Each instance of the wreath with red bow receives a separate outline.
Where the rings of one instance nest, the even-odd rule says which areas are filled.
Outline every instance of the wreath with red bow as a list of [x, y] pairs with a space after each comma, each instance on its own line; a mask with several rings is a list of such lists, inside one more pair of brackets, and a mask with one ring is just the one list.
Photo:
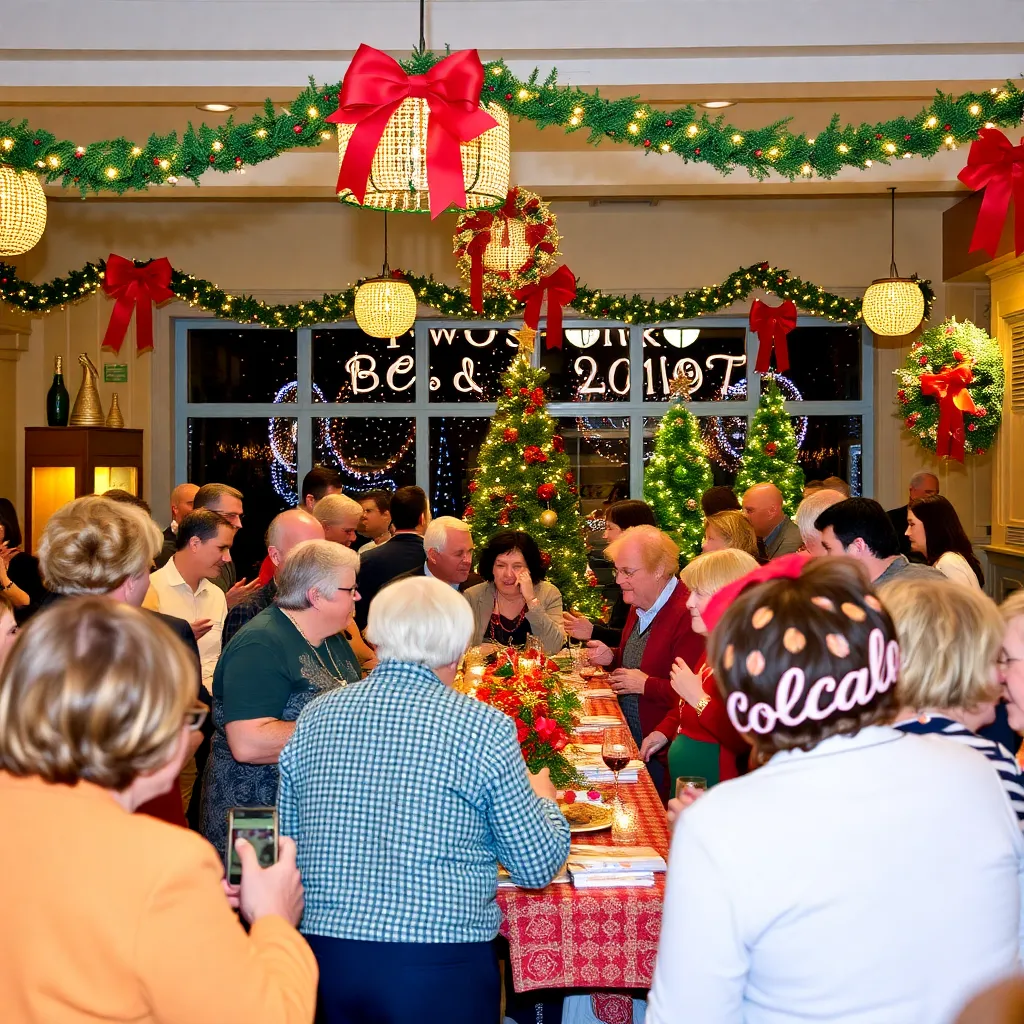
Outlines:
[[464, 213], [457, 221], [453, 242], [459, 272], [470, 284], [471, 298], [474, 308], [482, 312], [483, 295], [509, 293], [538, 282], [555, 268], [560, 238], [556, 228], [556, 220], [548, 204], [532, 191], [517, 186], [510, 189], [503, 206], [499, 210]]
[[927, 330], [912, 344], [905, 366], [895, 372], [899, 385], [895, 397], [906, 429], [914, 435], [925, 449], [963, 463], [965, 454], [983, 455], [994, 442], [1001, 420], [1004, 385], [1003, 357], [998, 343], [970, 321], [959, 322], [954, 318]]

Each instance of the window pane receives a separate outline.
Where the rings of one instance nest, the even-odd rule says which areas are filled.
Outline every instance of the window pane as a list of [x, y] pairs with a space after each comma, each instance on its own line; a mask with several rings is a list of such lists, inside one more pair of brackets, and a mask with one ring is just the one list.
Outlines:
[[267, 526], [276, 514], [297, 503], [295, 492], [295, 418], [270, 419], [264, 418], [191, 418], [188, 422], [188, 480], [198, 485], [213, 482], [226, 483], [241, 490], [244, 496], [243, 528], [236, 533], [231, 556], [236, 563], [238, 578], [254, 579], [265, 553], [264, 537]]
[[460, 517], [469, 501], [468, 485], [479, 464], [479, 451], [492, 421], [487, 417], [436, 417], [430, 419], [430, 494], [434, 516], [449, 515]]
[[583, 514], [588, 515], [601, 509], [606, 501], [629, 498], [629, 419], [625, 417], [566, 417], [558, 420], [558, 431], [564, 439], [565, 447], [579, 490]]
[[645, 402], [662, 402], [668, 399], [671, 379], [679, 369], [691, 379], [691, 399], [703, 401], [726, 399], [741, 399], [746, 397], [746, 332], [744, 328], [705, 328], [654, 327], [643, 329], [643, 397]]
[[561, 348], [548, 348], [545, 340], [541, 349], [541, 365], [550, 372], [550, 380], [546, 387], [551, 401], [578, 402], [628, 401], [630, 386], [629, 346], [629, 329], [624, 327], [565, 328]]
[[493, 402], [498, 398], [500, 376], [509, 366], [517, 351], [517, 342], [514, 330], [504, 329], [477, 329], [430, 327], [428, 333], [430, 385], [430, 402]]
[[357, 328], [314, 329], [312, 340], [313, 400], [317, 402], [395, 402], [412, 403], [415, 398], [415, 348], [413, 330], [396, 339], [379, 339], [370, 337]]
[[355, 495], [374, 488], [394, 489], [416, 483], [416, 453], [415, 420], [411, 417], [340, 417], [313, 419], [314, 460], [320, 464], [337, 468], [342, 474], [345, 492]]
[[[730, 485], [734, 483], [739, 464], [739, 457], [745, 444], [747, 425], [746, 416], [723, 416], [719, 417], [698, 417], [701, 429], [701, 434], [712, 469], [714, 485]], [[644, 459], [645, 465], [652, 455], [654, 447], [653, 437], [661, 417], [644, 417]]]
[[804, 400], [811, 401], [844, 400], [859, 400], [861, 396], [861, 329], [853, 326], [830, 325], [795, 328], [788, 336], [788, 348], [791, 366], [785, 375], [793, 383]]
[[793, 420], [799, 442], [801, 438], [800, 422], [806, 422], [800, 447], [799, 461], [807, 480], [822, 480], [829, 476], [837, 476], [850, 484], [851, 494], [862, 495], [863, 480], [862, 445], [862, 418], [858, 416], [812, 416]]
[[[285, 330], [233, 329], [209, 328], [188, 330], [188, 401], [193, 402], [247, 402], [296, 401], [294, 384], [297, 374], [297, 345], [295, 332]], [[292, 385], [279, 399], [274, 397], [288, 384]]]

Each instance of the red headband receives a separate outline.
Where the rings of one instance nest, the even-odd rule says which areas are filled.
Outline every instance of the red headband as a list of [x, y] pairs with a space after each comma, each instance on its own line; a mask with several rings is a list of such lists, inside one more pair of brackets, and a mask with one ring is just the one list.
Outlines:
[[701, 616], [710, 634], [721, 619], [727, 609], [747, 588], [770, 580], [782, 578], [798, 579], [811, 556], [803, 552], [777, 557], [767, 564], [752, 571], [740, 579], [729, 584], [716, 593]]

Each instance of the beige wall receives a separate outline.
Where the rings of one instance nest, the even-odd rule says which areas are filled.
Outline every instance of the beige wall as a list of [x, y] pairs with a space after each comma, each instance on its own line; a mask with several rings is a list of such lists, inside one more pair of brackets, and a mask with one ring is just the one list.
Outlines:
[[[556, 204], [565, 261], [584, 282], [596, 287], [658, 296], [718, 281], [739, 265], [766, 260], [835, 291], [858, 295], [873, 278], [885, 275], [889, 261], [889, 199], [674, 200], [656, 206]], [[340, 288], [380, 269], [382, 223], [378, 215], [318, 202], [123, 201], [51, 201], [47, 235], [26, 261], [26, 271], [38, 282], [114, 251], [128, 257], [168, 256], [177, 268], [265, 298], [289, 299]], [[935, 470], [975, 539], [984, 541], [989, 523], [990, 456], [963, 466], [941, 465], [903, 435], [893, 407], [893, 371], [905, 357], [905, 339], [881, 340], [875, 356], [876, 464], [875, 494], [887, 507], [905, 502], [906, 479], [919, 468]], [[73, 369], [67, 382], [73, 398], [79, 382], [76, 354], [87, 350], [98, 365], [113, 358], [98, 349], [112, 304], [102, 295], [33, 322], [29, 350], [18, 360], [14, 427], [0, 412], [0, 454], [18, 451], [17, 472], [0, 477], [8, 494], [12, 474], [19, 508], [24, 500], [21, 427], [44, 423], [44, 400], [55, 354], [63, 352]], [[160, 516], [171, 483], [172, 423], [171, 366], [172, 318], [189, 312], [186, 305], [174, 302], [156, 313], [156, 353], [136, 356], [131, 333], [120, 360], [130, 363], [129, 385], [101, 385], [105, 409], [113, 389], [119, 391], [126, 426], [146, 429], [146, 492]], [[982, 285], [942, 285], [942, 213], [949, 199], [904, 199], [899, 208], [897, 261], [903, 273], [916, 272], [937, 282], [935, 321], [950, 313], [975, 319], [985, 311], [988, 290]], [[454, 217], [447, 216], [432, 224], [426, 217], [391, 218], [391, 263], [455, 281], [450, 238]]]

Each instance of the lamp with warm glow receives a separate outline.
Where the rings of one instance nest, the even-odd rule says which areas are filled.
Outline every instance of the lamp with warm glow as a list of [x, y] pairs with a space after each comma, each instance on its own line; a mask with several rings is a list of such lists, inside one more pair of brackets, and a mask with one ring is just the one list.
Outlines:
[[359, 327], [367, 335], [378, 338], [394, 338], [404, 334], [412, 328], [416, 318], [417, 304], [414, 291], [408, 282], [393, 275], [388, 265], [387, 252], [387, 215], [385, 211], [384, 220], [384, 262], [381, 274], [378, 278], [367, 280], [357, 287], [354, 302], [354, 316]]
[[891, 260], [889, 277], [875, 280], [865, 292], [862, 302], [862, 316], [865, 324], [877, 335], [894, 337], [908, 334], [920, 324], [924, 316], [925, 306], [924, 296], [917, 282], [912, 279], [900, 277], [895, 264], [895, 188], [890, 188], [891, 198]]
[[22, 171], [0, 164], [0, 256], [13, 256], [27, 252], [36, 245], [44, 233], [47, 215], [46, 200], [38, 177], [32, 172]]

